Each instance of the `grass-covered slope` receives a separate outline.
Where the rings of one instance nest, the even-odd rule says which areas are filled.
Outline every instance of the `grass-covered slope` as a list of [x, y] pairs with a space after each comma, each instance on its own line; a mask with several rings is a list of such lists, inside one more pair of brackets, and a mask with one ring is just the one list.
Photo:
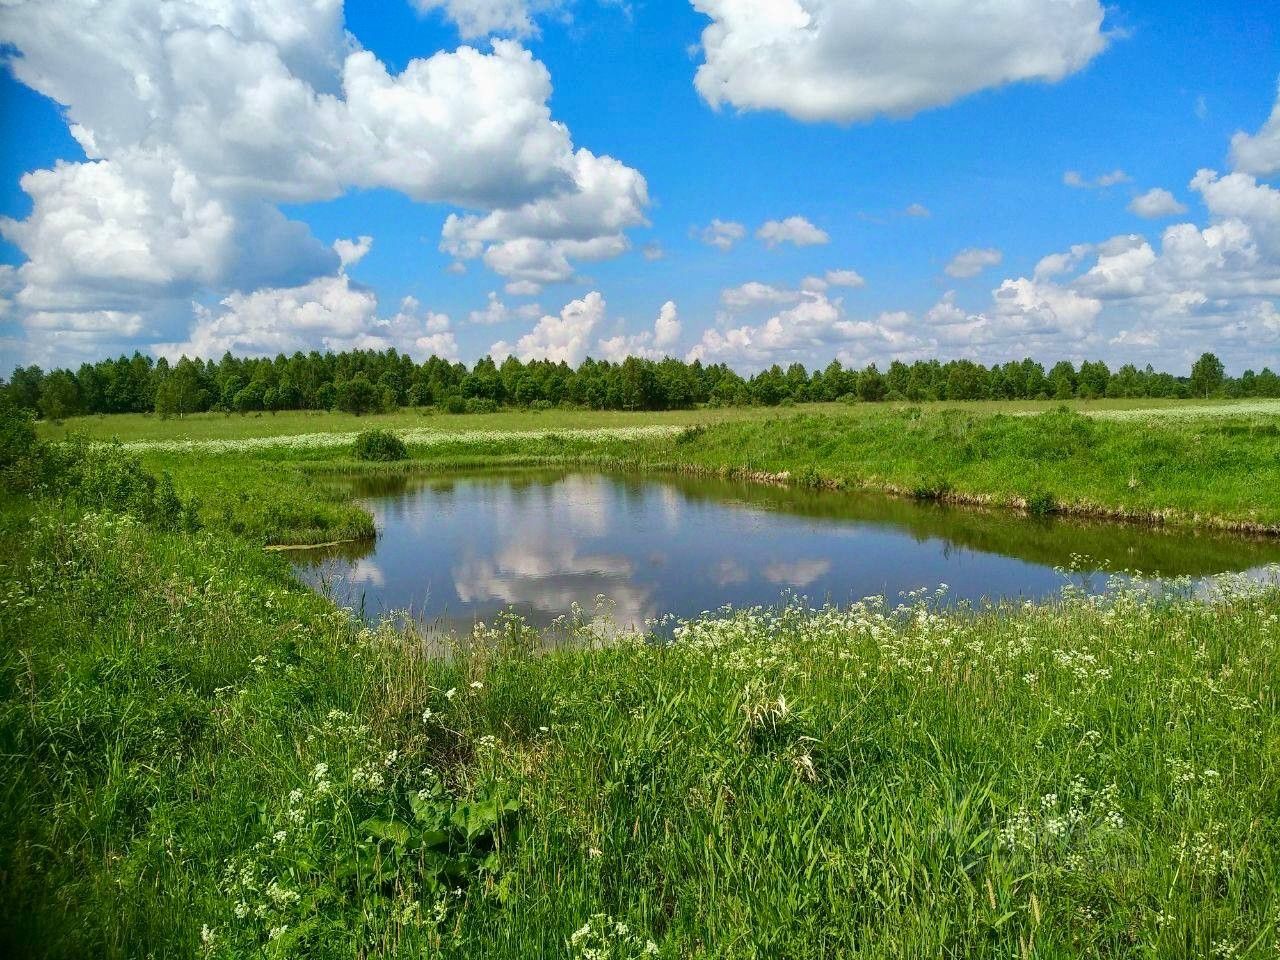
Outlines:
[[951, 487], [1022, 496], [1027, 480], [1067, 501], [1051, 481], [1070, 477], [1077, 496], [1103, 501], [1114, 468], [1146, 451], [1138, 487], [1211, 505], [1274, 515], [1274, 471], [1275, 429], [1265, 420], [1126, 430], [1065, 415], [972, 421], [959, 414], [886, 414], [859, 429], [833, 417], [717, 427], [676, 437], [478, 438], [411, 447], [411, 466], [334, 461], [332, 452], [148, 453], [148, 464], [173, 469], [173, 485], [149, 477], [119, 448], [41, 448], [23, 424], [0, 432], [0, 475], [14, 491], [0, 500], [0, 946], [15, 956], [82, 957], [939, 957], [1274, 957], [1280, 946], [1280, 589], [1243, 586], [1193, 598], [1129, 593], [975, 612], [860, 604], [851, 608], [724, 611], [678, 628], [674, 642], [596, 644], [588, 626], [565, 626], [578, 643], [547, 650], [516, 620], [483, 626], [447, 654], [389, 626], [371, 630], [297, 584], [261, 543], [306, 529], [327, 537], [358, 509], [323, 478], [336, 470], [402, 470], [497, 458], [785, 472], [812, 484], [889, 482], [935, 465]]
[[1173, 418], [1111, 420], [1084, 416], [1063, 409], [1034, 416], [981, 416], [955, 409], [929, 413], [909, 409], [853, 418], [798, 416], [786, 420], [724, 424], [694, 432], [673, 448], [670, 459], [674, 464], [713, 469], [736, 468], [764, 473], [788, 473], [794, 482], [891, 490], [920, 496], [1181, 523], [1280, 529], [1280, 417], [1179, 419]]
[[795, 413], [769, 419], [749, 419], [688, 428], [671, 425], [453, 431], [402, 431], [412, 459], [383, 465], [356, 461], [349, 441], [331, 442], [321, 433], [266, 445], [251, 440], [240, 449], [226, 441], [164, 441], [139, 451], [153, 470], [171, 473], [180, 491], [199, 500], [206, 520], [266, 543], [316, 543], [371, 535], [372, 523], [338, 480], [343, 473], [409, 472], [463, 467], [572, 464], [634, 470], [652, 469], [734, 474], [816, 487], [863, 488], [931, 499], [1072, 514], [1271, 533], [1280, 532], [1280, 415], [1166, 416], [1112, 419], [1056, 409], [1033, 415], [994, 414], [958, 409], [879, 409], [839, 415]]
[[412, 638], [358, 626], [289, 579], [284, 563], [220, 532], [161, 532], [131, 519], [7, 506], [0, 648], [4, 934], [23, 955], [605, 957], [1024, 956], [1274, 956], [1280, 864], [1279, 593], [1235, 592], [1215, 603], [1128, 595], [974, 614], [882, 609], [738, 611], [685, 626], [673, 644], [531, 652], [535, 639], [516, 623], [491, 624], [450, 659], [423, 658]]

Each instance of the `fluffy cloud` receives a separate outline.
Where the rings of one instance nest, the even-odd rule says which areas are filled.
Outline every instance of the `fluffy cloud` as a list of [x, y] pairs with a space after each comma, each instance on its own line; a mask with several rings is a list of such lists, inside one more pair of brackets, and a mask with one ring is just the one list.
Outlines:
[[440, 11], [457, 26], [461, 36], [469, 38], [480, 37], [496, 33], [517, 36], [528, 36], [538, 33], [534, 20], [535, 14], [559, 7], [557, 0], [440, 0], [412, 0], [414, 6], [423, 13]]
[[1102, 174], [1092, 179], [1087, 179], [1075, 170], [1069, 170], [1064, 173], [1062, 180], [1064, 185], [1078, 189], [1103, 189], [1115, 185], [1129, 182], [1131, 179], [1125, 171], [1117, 169], [1108, 173]]
[[[842, 356], [894, 353], [900, 355], [912, 354], [918, 345], [906, 331], [911, 318], [906, 313], [883, 313], [871, 320], [857, 320], [846, 315], [842, 299], [830, 299], [824, 291], [786, 291], [796, 302], [757, 324], [730, 325], [726, 316], [719, 327], [706, 330], [687, 355], [688, 361], [727, 362], [755, 368], [793, 360], [812, 362], [818, 357], [829, 357], [833, 351]], [[757, 299], [751, 305], [765, 303], [765, 299]]]
[[531, 284], [566, 281], [574, 275], [570, 259], [595, 260], [616, 256], [629, 248], [624, 229], [646, 223], [644, 211], [649, 202], [646, 180], [637, 171], [609, 157], [599, 157], [582, 148], [572, 157], [573, 188], [514, 207], [496, 210], [484, 216], [451, 214], [443, 225], [441, 249], [460, 259], [482, 256], [486, 265], [501, 275]]
[[1268, 119], [1256, 134], [1250, 135], [1243, 132], [1236, 133], [1231, 140], [1231, 160], [1236, 171], [1257, 176], [1267, 176], [1280, 171], [1280, 86], [1278, 86], [1277, 101]]
[[185, 341], [155, 344], [156, 353], [175, 359], [182, 355], [214, 359], [229, 350], [238, 355], [270, 355], [320, 347], [331, 350], [396, 348], [421, 359], [433, 354], [457, 360], [458, 348], [448, 315], [422, 310], [411, 296], [402, 301], [399, 311], [389, 319], [377, 318], [377, 299], [373, 292], [353, 284], [344, 273], [331, 277], [321, 277], [299, 287], [260, 289], [248, 294], [236, 292], [223, 299], [215, 310], [196, 303], [194, 325]]
[[[514, 40], [496, 40], [488, 53], [466, 46], [413, 60], [395, 74], [345, 32], [340, 0], [222, 0], [159, 4], [145, 0], [27, 1], [6, 5], [0, 40], [18, 52], [8, 60], [17, 79], [59, 102], [88, 159], [28, 174], [21, 182], [33, 205], [26, 220], [0, 222], [0, 229], [25, 255], [13, 304], [21, 319], [37, 311], [137, 313], [155, 318], [172, 305], [203, 294], [310, 289], [309, 281], [328, 276], [363, 255], [360, 240], [334, 250], [280, 213], [275, 204], [330, 199], [352, 188], [390, 188], [423, 203], [445, 203], [485, 212], [455, 217], [443, 242], [461, 258], [478, 257], [516, 284], [571, 277], [573, 258], [600, 259], [626, 250], [625, 228], [641, 223], [648, 198], [643, 176], [617, 161], [573, 147], [568, 129], [550, 116], [551, 81], [546, 68]], [[499, 18], [519, 4], [453, 2], [450, 9]]]
[[903, 211], [908, 217], [927, 218], [931, 216], [931, 211], [925, 206], [919, 203], [912, 203]]
[[721, 291], [721, 303], [730, 311], [741, 311], [764, 305], [772, 305], [794, 303], [803, 299], [806, 295], [822, 293], [832, 287], [843, 287], [855, 289], [865, 286], [865, 279], [853, 269], [840, 270], [828, 270], [823, 276], [810, 275], [802, 279], [798, 289], [777, 286], [756, 281], [750, 281], [735, 287], [726, 288]]
[[727, 251], [746, 235], [746, 229], [743, 224], [733, 221], [723, 221], [717, 218], [712, 220], [708, 226], [695, 233], [703, 243], [714, 246], [723, 251]]
[[736, 287], [728, 288], [721, 291], [721, 301], [725, 307], [731, 310], [740, 310], [764, 304], [776, 304], [791, 303], [800, 300], [803, 292], [756, 281], [750, 281]]
[[1016, 334], [1024, 343], [1029, 336], [1050, 337], [1056, 340], [1088, 336], [1102, 308], [1100, 301], [1066, 288], [1025, 278], [1006, 280], [993, 293], [997, 324], [1002, 335]]
[[1000, 250], [993, 248], [967, 248], [957, 253], [945, 267], [945, 274], [955, 278], [972, 278], [990, 267], [1000, 265], [1004, 256]]
[[667, 301], [662, 305], [652, 331], [645, 331], [633, 336], [620, 335], [599, 341], [598, 349], [602, 358], [615, 362], [620, 362], [630, 356], [641, 357], [657, 360], [669, 355], [671, 350], [679, 340], [681, 328], [676, 305], [673, 301]]
[[697, 70], [694, 86], [711, 107], [729, 104], [742, 109], [778, 109], [804, 121], [859, 121], [878, 115], [904, 116], [951, 102], [970, 93], [1021, 80], [1056, 81], [1084, 67], [1108, 45], [1099, 0], [1015, 0], [977, 5], [959, 0], [919, 0], [905, 16], [900, 3], [881, 0], [692, 0], [694, 7], [713, 21], [702, 33], [703, 64]]
[[566, 304], [559, 314], [542, 316], [530, 332], [522, 336], [513, 344], [504, 340], [493, 343], [490, 353], [497, 361], [514, 354], [524, 361], [546, 359], [578, 365], [591, 353], [617, 363], [630, 356], [660, 359], [670, 354], [682, 332], [676, 304], [668, 300], [662, 306], [652, 328], [630, 336], [620, 333], [612, 337], [594, 340], [595, 334], [605, 323], [607, 311], [606, 301], [599, 292], [593, 291], [582, 298]]
[[1106, 344], [1166, 365], [1187, 364], [1208, 344], [1231, 364], [1248, 365], [1280, 348], [1280, 326], [1274, 322], [1274, 299], [1280, 296], [1280, 191], [1245, 173], [1222, 174], [1201, 169], [1188, 186], [1201, 196], [1210, 216], [1208, 224], [1178, 223], [1167, 227], [1156, 244], [1139, 235], [1121, 235], [1099, 244], [1078, 244], [1065, 251], [1042, 258], [1031, 277], [1006, 280], [994, 293], [993, 311], [982, 315], [940, 315], [938, 331], [945, 341], [947, 332], [1026, 345], [1060, 345], [1069, 338], [1084, 346]]
[[1128, 206], [1129, 211], [1141, 217], [1149, 219], [1156, 219], [1179, 215], [1187, 212], [1187, 207], [1176, 199], [1171, 192], [1162, 188], [1153, 188], [1133, 199]]
[[513, 309], [501, 300], [496, 292], [491, 291], [488, 295], [486, 306], [481, 309], [471, 311], [468, 315], [468, 322], [477, 325], [496, 325], [518, 319], [530, 319], [538, 317], [542, 309], [536, 304], [526, 304]]
[[824, 277], [826, 284], [833, 286], [841, 286], [851, 288], [860, 288], [866, 286], [866, 281], [857, 271], [850, 269], [829, 270]]
[[489, 352], [496, 360], [514, 354], [522, 360], [547, 359], [576, 366], [586, 357], [593, 333], [604, 319], [606, 308], [605, 300], [599, 292], [593, 291], [580, 299], [571, 301], [556, 315], [544, 315], [529, 333], [523, 336], [513, 345], [504, 340], [494, 343]]
[[262, 289], [251, 293], [234, 293], [221, 300], [219, 311], [196, 305], [196, 322], [186, 342], [157, 345], [158, 353], [169, 356], [217, 357], [227, 351], [243, 354], [271, 354], [309, 348], [318, 342], [327, 346], [356, 339], [375, 321], [377, 302], [374, 293], [353, 286], [345, 275], [318, 278], [300, 287]]
[[756, 232], [756, 237], [772, 248], [784, 243], [790, 243], [800, 247], [825, 244], [830, 241], [829, 235], [802, 216], [792, 216], [780, 221], [771, 220], [764, 223]]
[[334, 242], [333, 247], [339, 258], [341, 265], [344, 269], [358, 263], [365, 257], [372, 247], [373, 237], [366, 235], [362, 235], [357, 240], [341, 239]]

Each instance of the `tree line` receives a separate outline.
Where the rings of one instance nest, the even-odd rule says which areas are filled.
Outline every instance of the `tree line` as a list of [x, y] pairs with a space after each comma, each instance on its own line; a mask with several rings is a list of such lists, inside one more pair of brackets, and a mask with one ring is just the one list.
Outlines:
[[228, 353], [218, 361], [183, 358], [174, 363], [138, 354], [82, 364], [77, 370], [18, 367], [0, 389], [12, 403], [51, 420], [86, 414], [155, 413], [166, 416], [208, 411], [240, 412], [335, 409], [357, 414], [431, 405], [449, 412], [487, 412], [503, 407], [542, 408], [560, 406], [618, 410], [664, 410], [706, 405], [766, 405], [819, 401], [898, 401], [1103, 398], [1280, 397], [1280, 376], [1267, 368], [1228, 378], [1218, 357], [1205, 352], [1185, 377], [1126, 364], [1113, 372], [1103, 361], [1058, 362], [1049, 369], [1031, 359], [987, 366], [969, 360], [893, 362], [887, 367], [846, 368], [837, 360], [809, 371], [802, 364], [776, 365], [745, 378], [724, 364], [628, 358], [620, 363], [587, 359], [575, 368], [561, 361], [480, 358], [472, 367], [433, 356], [420, 363], [403, 353], [393, 350], [281, 354], [273, 358], [237, 358]]

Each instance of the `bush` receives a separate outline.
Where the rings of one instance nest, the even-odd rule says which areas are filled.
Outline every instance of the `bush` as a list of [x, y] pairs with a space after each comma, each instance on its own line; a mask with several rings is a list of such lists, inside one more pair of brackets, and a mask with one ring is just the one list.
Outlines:
[[1037, 491], [1026, 497], [1026, 509], [1034, 516], [1046, 516], [1058, 511], [1058, 504], [1053, 494], [1046, 491]]
[[42, 445], [38, 442], [30, 412], [15, 405], [4, 396], [0, 396], [0, 485], [7, 489], [18, 491], [30, 490], [37, 484], [41, 475], [43, 462]]
[[484, 397], [472, 397], [466, 401], [465, 409], [467, 413], [476, 414], [487, 414], [497, 412], [498, 406], [494, 400]]
[[408, 451], [403, 441], [393, 433], [386, 430], [374, 429], [361, 432], [356, 439], [354, 450], [356, 459], [363, 461], [390, 462], [408, 459]]
[[166, 530], [193, 530], [199, 527], [197, 505], [193, 502], [186, 504], [179, 498], [167, 473], [157, 477], [147, 472], [138, 459], [122, 450], [119, 445], [92, 445], [82, 439], [44, 447], [46, 492], [83, 511], [129, 514], [154, 527]]
[[450, 414], [461, 414], [466, 412], [467, 407], [466, 402], [462, 396], [458, 394], [451, 394], [446, 399], [444, 405], [445, 411]]
[[940, 477], [929, 477], [918, 480], [912, 489], [912, 495], [916, 500], [939, 501], [945, 499], [952, 491], [952, 485], [947, 479]]

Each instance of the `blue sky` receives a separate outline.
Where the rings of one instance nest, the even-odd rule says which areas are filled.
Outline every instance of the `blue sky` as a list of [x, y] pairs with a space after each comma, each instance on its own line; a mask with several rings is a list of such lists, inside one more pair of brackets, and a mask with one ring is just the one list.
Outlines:
[[[1234, 370], [1280, 363], [1280, 36], [1280, 4], [1011, 0], [980, 21], [958, 0], [920, 0], [909, 17], [890, 0], [702, 0], [640, 4], [526, 0], [273, 0], [264, 6], [103, 0], [89, 6], [46, 0], [5, 7], [0, 22], [10, 61], [0, 83], [6, 138], [0, 157], [0, 361], [66, 365], [133, 348], [165, 355], [385, 346], [470, 360], [486, 353], [563, 358], [668, 354], [726, 361], [745, 371], [774, 362], [886, 362], [896, 357], [1093, 358], [1182, 369], [1203, 349], [1217, 350]], [[767, 221], [781, 222], [772, 245], [756, 235]], [[344, 261], [330, 244], [362, 237]], [[712, 221], [728, 224], [720, 247], [709, 242]]]

